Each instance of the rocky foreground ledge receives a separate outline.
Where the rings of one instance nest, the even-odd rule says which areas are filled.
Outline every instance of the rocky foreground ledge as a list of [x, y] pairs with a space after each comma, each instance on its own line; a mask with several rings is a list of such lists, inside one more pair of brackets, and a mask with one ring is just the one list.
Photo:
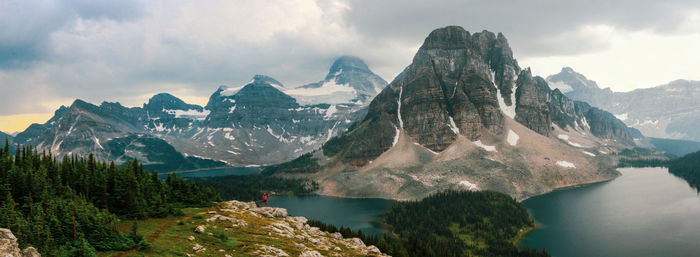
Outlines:
[[[192, 252], [188, 256], [218, 255], [228, 257], [242, 254], [256, 256], [297, 256], [308, 257], [331, 256], [389, 256], [384, 254], [375, 246], [367, 246], [358, 238], [345, 238], [339, 233], [330, 233], [322, 231], [318, 228], [309, 226], [305, 217], [288, 217], [286, 209], [270, 207], [257, 207], [254, 202], [242, 202], [233, 200], [219, 204], [216, 208], [209, 209], [196, 223], [191, 235], [187, 236], [187, 240], [191, 243]], [[213, 244], [207, 245], [206, 237], [210, 237], [223, 228], [226, 231], [235, 232], [239, 241], [246, 242], [246, 246], [227, 250], [216, 248], [220, 245]]]
[[17, 239], [12, 232], [8, 229], [0, 228], [0, 257], [39, 257], [41, 256], [38, 252], [34, 247], [29, 247], [23, 250], [19, 249]]

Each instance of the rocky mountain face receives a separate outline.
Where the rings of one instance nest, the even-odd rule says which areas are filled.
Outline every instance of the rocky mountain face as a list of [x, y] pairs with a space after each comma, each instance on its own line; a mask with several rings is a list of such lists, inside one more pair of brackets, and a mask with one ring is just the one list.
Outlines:
[[334, 86], [352, 90], [354, 98], [338, 103], [331, 99], [325, 103], [307, 105], [298, 103], [298, 98], [292, 97], [288, 92], [303, 94], [318, 102], [323, 102], [324, 95], [312, 95], [307, 92], [320, 89], [325, 92], [325, 84], [315, 88], [303, 86], [298, 89], [289, 89], [273, 78], [257, 74], [250, 83], [240, 87], [222, 86], [214, 93], [205, 107], [186, 103], [180, 99], [167, 93], [156, 94], [141, 107], [128, 108], [116, 103], [105, 102], [98, 106], [77, 99], [70, 107], [63, 106], [56, 111], [54, 117], [44, 124], [34, 124], [15, 138], [17, 143], [33, 145], [48, 150], [60, 158], [65, 155], [95, 153], [97, 158], [121, 162], [136, 158], [145, 164], [162, 170], [191, 169], [227, 165], [240, 166], [273, 164], [290, 160], [318, 148], [329, 139], [345, 132], [350, 125], [364, 116], [367, 111], [365, 101], [372, 99], [387, 83], [370, 71], [364, 62], [354, 57], [343, 57], [335, 61], [324, 82], [334, 81]]
[[138, 159], [147, 167], [157, 168], [162, 171], [183, 170], [207, 167], [224, 166], [226, 163], [195, 158], [187, 158], [177, 151], [167, 142], [149, 133], [150, 130], [161, 131], [171, 131], [179, 126], [184, 127], [192, 123], [177, 117], [173, 114], [168, 113], [171, 109], [157, 108], [158, 112], [148, 110], [157, 102], [166, 99], [173, 100], [173, 96], [160, 94], [154, 97], [145, 108], [128, 108], [116, 103], [105, 102], [98, 106], [77, 99], [70, 107], [61, 107], [53, 118], [44, 124], [34, 124], [25, 131], [19, 134], [16, 141], [25, 144], [30, 144], [49, 151], [60, 158], [70, 154], [82, 155], [93, 153], [97, 158], [105, 160], [113, 160], [117, 163], [122, 163], [132, 159]]
[[185, 152], [206, 156], [210, 158], [225, 160], [230, 164], [239, 166], [272, 164], [286, 161], [318, 148], [327, 140], [344, 132], [356, 120], [360, 119], [363, 113], [360, 107], [352, 103], [340, 104], [322, 104], [301, 106], [296, 99], [279, 90], [284, 88], [281, 83], [269, 77], [259, 75], [254, 77], [252, 82], [239, 89], [222, 87], [212, 95], [205, 109], [210, 113], [200, 124], [198, 129], [178, 140], [174, 140], [174, 145]]
[[358, 165], [363, 165], [395, 145], [399, 136], [402, 132], [416, 139], [418, 143], [434, 151], [442, 151], [455, 141], [459, 134], [476, 141], [485, 131], [498, 134], [503, 130], [503, 114], [499, 110], [499, 99], [507, 100], [506, 105], [514, 106], [510, 97], [519, 67], [513, 57], [505, 37], [488, 32], [476, 33], [472, 35], [458, 27], [449, 27], [431, 32], [409, 66], [383, 91], [370, 103], [369, 112], [362, 124], [350, 135], [332, 142], [323, 150], [332, 155], [342, 150], [344, 158]]
[[386, 81], [371, 71], [365, 62], [356, 57], [348, 56], [344, 56], [337, 59], [332, 65], [324, 80], [317, 82], [301, 86], [295, 89], [286, 91], [286, 93], [296, 98], [299, 103], [306, 105], [323, 103], [330, 104], [351, 103], [359, 105], [367, 104], [387, 85]]
[[530, 70], [525, 70], [520, 73], [517, 83], [516, 97], [517, 101], [516, 112], [516, 120], [527, 127], [540, 134], [550, 136], [555, 129], [554, 125], [565, 130], [569, 128], [581, 131], [589, 131], [598, 138], [616, 140], [628, 145], [634, 145], [634, 139], [643, 137], [637, 130], [630, 128], [611, 114], [598, 108], [592, 107], [586, 102], [572, 100], [563, 94], [558, 87], [552, 91], [545, 80], [540, 77], [533, 78]]
[[547, 77], [547, 81], [554, 86], [567, 89], [564, 93], [571, 99], [587, 102], [591, 105], [613, 113], [618, 118], [628, 126], [636, 129], [646, 136], [664, 138], [686, 139], [700, 141], [700, 132], [696, 129], [700, 124], [700, 104], [697, 100], [700, 95], [700, 82], [695, 81], [677, 80], [665, 85], [626, 92], [614, 92], [608, 88], [602, 89], [593, 81], [589, 80], [584, 76], [567, 67], [562, 69], [560, 73]]
[[11, 257], [41, 257], [36, 248], [32, 247], [29, 247], [23, 250], [20, 249], [18, 244], [17, 239], [12, 232], [8, 229], [0, 228], [0, 256]]
[[608, 179], [618, 175], [606, 154], [635, 144], [625, 125], [612, 115], [568, 98], [559, 90], [552, 90], [543, 78], [532, 76], [529, 69], [521, 70], [504, 36], [486, 31], [472, 34], [459, 27], [452, 26], [435, 30], [428, 35], [409, 66], [382, 91], [370, 104], [366, 117], [343, 136], [330, 140], [313, 157], [321, 166], [319, 174], [303, 175], [321, 181], [323, 194], [357, 197], [378, 197], [400, 199], [416, 199], [444, 189], [488, 189], [508, 193], [520, 200], [558, 187]]
[[[478, 140], [485, 134], [504, 134], [504, 117], [510, 117], [539, 134], [549, 136], [554, 124], [565, 130], [569, 127], [583, 130], [590, 129], [585, 114], [590, 108], [576, 108], [575, 103], [557, 90], [551, 90], [545, 80], [539, 77], [533, 78], [529, 70], [521, 71], [504, 36], [485, 31], [471, 35], [460, 27], [447, 27], [434, 31], [429, 35], [409, 66], [383, 91], [370, 104], [369, 112], [362, 123], [351, 133], [324, 146], [325, 153], [331, 155], [341, 154], [342, 158], [356, 165], [364, 165], [395, 145], [402, 132], [415, 139], [417, 143], [433, 151], [443, 151], [457, 140], [458, 136], [463, 136], [472, 141]], [[631, 137], [624, 132], [596, 131], [601, 135], [619, 136], [626, 143], [631, 143]], [[594, 123], [615, 123], [599, 115]]]

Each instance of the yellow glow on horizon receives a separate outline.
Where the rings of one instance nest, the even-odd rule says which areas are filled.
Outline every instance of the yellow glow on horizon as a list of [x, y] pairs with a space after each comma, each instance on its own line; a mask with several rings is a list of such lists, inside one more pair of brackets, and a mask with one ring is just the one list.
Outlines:
[[11, 133], [24, 131], [27, 127], [33, 123], [44, 123], [52, 117], [54, 113], [32, 113], [30, 114], [20, 114], [14, 115], [0, 116], [0, 130], [7, 133]]

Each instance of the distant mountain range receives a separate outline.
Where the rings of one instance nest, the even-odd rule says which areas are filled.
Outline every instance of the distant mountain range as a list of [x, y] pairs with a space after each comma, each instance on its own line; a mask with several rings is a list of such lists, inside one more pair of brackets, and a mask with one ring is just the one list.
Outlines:
[[239, 87], [220, 86], [211, 96], [207, 106], [189, 104], [174, 96], [166, 93], [155, 95], [141, 107], [125, 107], [118, 103], [104, 102], [98, 106], [78, 99], [70, 107], [60, 107], [46, 124], [33, 124], [15, 137], [15, 143], [30, 144], [50, 151], [57, 156], [95, 154], [98, 158], [123, 162], [129, 159], [137, 158], [145, 164], [165, 170], [190, 169], [224, 165], [241, 166], [269, 165], [289, 160], [318, 148], [329, 139], [343, 133], [353, 123], [363, 117], [367, 109], [367, 103], [386, 85], [385, 81], [372, 72], [361, 59], [344, 56], [335, 61], [325, 79], [321, 82], [289, 89], [273, 78], [257, 74], [251, 82]]
[[665, 85], [649, 88], [639, 89], [628, 92], [614, 92], [609, 88], [601, 89], [596, 82], [588, 79], [583, 75], [566, 66], [557, 74], [548, 76], [547, 80], [552, 87], [557, 88], [572, 99], [587, 102], [591, 105], [611, 112], [628, 126], [635, 128], [642, 132], [645, 136], [661, 138], [682, 139], [700, 141], [700, 115], [700, 81], [677, 80]]
[[610, 179], [618, 175], [610, 154], [636, 145], [635, 140], [642, 136], [638, 131], [629, 128], [612, 114], [583, 102], [571, 100], [558, 89], [552, 90], [545, 79], [532, 76], [530, 69], [520, 69], [504, 35], [485, 31], [472, 34], [459, 27], [452, 26], [438, 29], [430, 33], [414, 57], [412, 63], [372, 100], [367, 114], [361, 122], [351, 127], [349, 132], [325, 143], [322, 149], [292, 162], [268, 169], [277, 172], [313, 178], [321, 183], [321, 194], [354, 197], [374, 197], [400, 199], [419, 199], [444, 189], [491, 190], [507, 193], [519, 199], [551, 191], [555, 188]]

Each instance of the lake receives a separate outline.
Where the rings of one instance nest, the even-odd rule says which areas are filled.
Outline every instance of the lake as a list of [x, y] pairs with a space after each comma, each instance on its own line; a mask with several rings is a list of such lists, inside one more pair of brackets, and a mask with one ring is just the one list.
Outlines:
[[[232, 175], [246, 175], [257, 174], [261, 172], [262, 168], [260, 167], [225, 167], [219, 168], [206, 169], [190, 171], [182, 171], [170, 172], [175, 173], [180, 177], [189, 178], [195, 178], [212, 177]], [[168, 173], [162, 173], [157, 176], [160, 178], [167, 178]]]
[[378, 220], [391, 206], [395, 202], [390, 200], [369, 198], [359, 199], [342, 198], [316, 195], [309, 196], [277, 196], [271, 197], [268, 201], [268, 206], [286, 208], [290, 216], [303, 216], [309, 219], [322, 221], [324, 223], [348, 227], [354, 230], [360, 229], [366, 234], [381, 236], [387, 230], [381, 226]]
[[700, 249], [700, 197], [685, 181], [668, 173], [666, 168], [622, 168], [623, 175], [615, 180], [576, 188], [561, 190], [529, 199], [523, 202], [540, 226], [524, 238], [521, 245], [540, 249], [544, 248], [553, 256], [699, 256]]

